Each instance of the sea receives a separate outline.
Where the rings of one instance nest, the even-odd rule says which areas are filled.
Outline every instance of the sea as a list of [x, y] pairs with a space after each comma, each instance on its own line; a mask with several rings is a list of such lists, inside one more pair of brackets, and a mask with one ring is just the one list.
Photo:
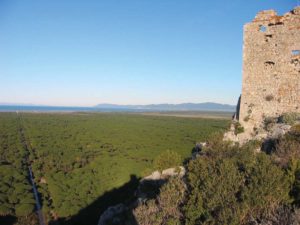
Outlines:
[[149, 110], [142, 109], [144, 110], [134, 109], [127, 109], [121, 108], [123, 109], [117, 109], [113, 108], [113, 109], [108, 108], [86, 107], [78, 107], [58, 106], [32, 106], [12, 105], [0, 105], [0, 112], [144, 112]]

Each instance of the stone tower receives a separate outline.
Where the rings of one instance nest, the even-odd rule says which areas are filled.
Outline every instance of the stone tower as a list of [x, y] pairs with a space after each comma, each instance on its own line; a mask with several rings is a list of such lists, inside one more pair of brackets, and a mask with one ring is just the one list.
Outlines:
[[248, 136], [254, 132], [257, 127], [261, 126], [265, 118], [279, 116], [287, 112], [300, 112], [300, 7], [296, 7], [295, 9], [280, 17], [274, 10], [270, 10], [259, 12], [253, 21], [244, 26], [243, 66], [243, 77], [242, 92], [238, 114], [240, 124], [244, 127], [245, 131], [244, 137]]

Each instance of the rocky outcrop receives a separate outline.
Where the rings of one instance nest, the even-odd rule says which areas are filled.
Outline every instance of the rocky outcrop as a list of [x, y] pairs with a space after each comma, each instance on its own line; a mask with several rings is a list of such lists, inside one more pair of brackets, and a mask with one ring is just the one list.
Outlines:
[[100, 217], [98, 225], [114, 225], [135, 224], [134, 219], [131, 214], [132, 209], [141, 204], [147, 201], [147, 199], [154, 198], [159, 192], [159, 188], [171, 177], [178, 176], [182, 178], [186, 175], [186, 171], [184, 167], [180, 166], [181, 167], [171, 168], [161, 171], [155, 171], [150, 175], [141, 179], [140, 184], [137, 189], [135, 193], [136, 201], [131, 204], [132, 205], [127, 206], [123, 204], [119, 204], [114, 206], [109, 207]]
[[145, 182], [146, 181], [153, 180], [151, 181], [160, 180], [164, 180], [170, 178], [168, 177], [177, 176], [183, 177], [185, 175], [186, 171], [184, 167], [180, 166], [181, 167], [171, 168], [167, 169], [162, 171], [163, 172], [157, 171], [159, 170], [153, 172], [152, 174], [148, 176], [143, 178], [141, 181], [141, 183]]
[[[261, 141], [264, 143], [268, 143], [270, 139], [271, 140], [278, 139], [283, 136], [290, 131], [293, 126], [291, 125], [295, 125], [300, 124], [300, 113], [298, 114], [293, 113], [294, 115], [294, 121], [288, 121], [293, 123], [289, 123], [286, 121], [281, 119], [282, 117], [283, 116], [277, 117], [273, 117], [268, 118], [251, 132], [250, 132], [246, 130], [240, 133], [237, 133], [236, 129], [238, 128], [233, 124], [238, 122], [234, 121], [231, 126], [230, 130], [225, 133], [224, 136], [224, 140], [226, 141], [230, 141], [241, 144], [242, 145], [248, 142], [248, 141], [255, 140]], [[289, 116], [289, 113], [284, 115]]]

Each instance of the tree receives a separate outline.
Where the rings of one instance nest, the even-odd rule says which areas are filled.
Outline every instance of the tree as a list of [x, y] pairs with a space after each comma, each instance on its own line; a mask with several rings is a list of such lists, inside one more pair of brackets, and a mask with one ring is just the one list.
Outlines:
[[17, 206], [16, 204], [15, 211], [16, 216], [26, 216], [33, 212], [35, 207], [34, 204], [18, 204]]
[[12, 215], [13, 212], [12, 211], [11, 205], [7, 203], [1, 203], [0, 206], [0, 216]]
[[165, 169], [166, 169], [179, 166], [182, 164], [182, 157], [177, 153], [173, 151], [169, 150], [167, 150], [159, 155], [159, 156], [155, 158], [154, 163], [154, 168], [161, 171]]

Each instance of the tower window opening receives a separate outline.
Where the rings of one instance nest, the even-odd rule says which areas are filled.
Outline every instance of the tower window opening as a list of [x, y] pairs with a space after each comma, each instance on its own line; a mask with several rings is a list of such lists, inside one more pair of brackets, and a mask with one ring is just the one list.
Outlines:
[[292, 55], [300, 55], [300, 50], [292, 50]]
[[266, 26], [262, 25], [259, 26], [259, 31], [262, 32], [266, 32], [267, 29]]

